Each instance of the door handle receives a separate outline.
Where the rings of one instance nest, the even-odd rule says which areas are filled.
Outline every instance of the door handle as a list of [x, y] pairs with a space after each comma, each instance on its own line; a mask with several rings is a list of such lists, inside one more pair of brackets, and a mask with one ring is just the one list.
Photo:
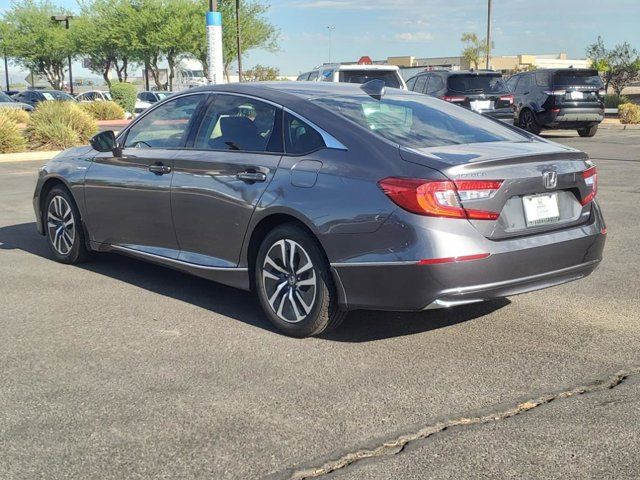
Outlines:
[[262, 182], [266, 181], [267, 177], [265, 173], [254, 171], [242, 171], [244, 172], [239, 172], [236, 176], [238, 179], [247, 182]]
[[166, 174], [171, 172], [171, 167], [169, 166], [163, 165], [161, 162], [150, 165], [148, 168], [149, 171], [157, 175], [161, 175]]

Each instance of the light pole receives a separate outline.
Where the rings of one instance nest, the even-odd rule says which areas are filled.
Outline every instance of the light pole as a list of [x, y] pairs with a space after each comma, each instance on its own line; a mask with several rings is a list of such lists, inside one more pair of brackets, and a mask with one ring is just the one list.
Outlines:
[[326, 27], [329, 33], [329, 63], [331, 63], [331, 59], [332, 41], [332, 33], [335, 29], [335, 26], [328, 26]]
[[[51, 19], [56, 22], [65, 24], [65, 29], [69, 31], [69, 21], [74, 17], [69, 15], [56, 15], [51, 17]], [[72, 60], [69, 54], [68, 60], [69, 76], [70, 94], [73, 95], [74, 93], [73, 87], [72, 64]]]
[[486, 49], [486, 69], [488, 70], [490, 67], [491, 42], [491, 24], [492, 4], [492, 0], [488, 0], [487, 28], [487, 35], [486, 42], [487, 40]]
[[4, 42], [4, 37], [0, 36], [0, 41], [1, 41], [3, 45], [4, 65], [5, 73], [6, 89], [7, 93], [10, 89], [10, 85], [8, 69], [8, 64], [6, 46]]
[[237, 56], [238, 68], [239, 82], [242, 82], [242, 61], [241, 54], [242, 56], [241, 47], [241, 38], [240, 15], [240, 0], [236, 0], [236, 26], [237, 48]]

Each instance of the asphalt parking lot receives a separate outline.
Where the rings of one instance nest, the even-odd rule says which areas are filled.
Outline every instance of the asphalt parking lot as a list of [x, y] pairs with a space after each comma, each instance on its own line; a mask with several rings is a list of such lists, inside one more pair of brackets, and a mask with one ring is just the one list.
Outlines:
[[398, 478], [637, 478], [640, 474], [640, 224], [640, 131], [601, 130], [595, 138], [579, 138], [575, 132], [544, 134], [550, 139], [588, 151], [599, 167], [599, 197], [609, 228], [604, 262], [593, 275], [581, 281], [488, 304], [414, 314], [352, 312], [341, 329], [322, 338], [295, 340], [275, 333], [263, 317], [252, 295], [110, 253], [82, 266], [65, 266], [52, 261], [45, 242], [36, 232], [30, 201], [39, 162], [0, 163], [0, 430], [0, 479], [62, 478], [203, 478], [212, 479], [297, 478], [383, 479]]

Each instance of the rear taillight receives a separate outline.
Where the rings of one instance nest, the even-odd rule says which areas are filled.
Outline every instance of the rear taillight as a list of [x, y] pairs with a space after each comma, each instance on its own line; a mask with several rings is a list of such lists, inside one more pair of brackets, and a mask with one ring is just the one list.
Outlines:
[[380, 181], [379, 186], [392, 201], [407, 211], [421, 215], [451, 218], [463, 218], [483, 220], [496, 220], [500, 215], [496, 212], [464, 208], [462, 202], [491, 198], [502, 185], [502, 181], [468, 180], [454, 181], [431, 181], [427, 180], [390, 177]]
[[467, 101], [465, 96], [442, 96], [444, 97], [440, 97], [445, 101], [455, 103], [459, 103]]
[[597, 193], [598, 184], [597, 173], [597, 168], [594, 166], [582, 172], [582, 175], [585, 181], [586, 185], [590, 188], [590, 192], [580, 201], [583, 206], [590, 202], [594, 199]]
[[514, 96], [512, 95], [503, 95], [499, 97], [500, 102], [501, 101], [505, 101], [509, 103], [509, 105], [512, 105], [514, 102]]

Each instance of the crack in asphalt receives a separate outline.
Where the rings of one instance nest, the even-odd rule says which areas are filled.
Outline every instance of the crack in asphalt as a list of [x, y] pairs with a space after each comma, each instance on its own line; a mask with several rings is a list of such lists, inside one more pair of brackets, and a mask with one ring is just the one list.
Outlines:
[[336, 459], [327, 461], [319, 466], [296, 470], [287, 477], [290, 480], [300, 480], [317, 478], [347, 467], [355, 463], [366, 459], [396, 455], [402, 452], [407, 445], [415, 441], [425, 439], [453, 427], [465, 427], [504, 420], [518, 415], [555, 401], [603, 390], [613, 389], [632, 376], [640, 374], [640, 366], [619, 372], [602, 379], [555, 393], [542, 395], [506, 408], [497, 408], [489, 413], [459, 417], [442, 421], [426, 426], [415, 432], [399, 436], [370, 449], [362, 449], [347, 453]]

